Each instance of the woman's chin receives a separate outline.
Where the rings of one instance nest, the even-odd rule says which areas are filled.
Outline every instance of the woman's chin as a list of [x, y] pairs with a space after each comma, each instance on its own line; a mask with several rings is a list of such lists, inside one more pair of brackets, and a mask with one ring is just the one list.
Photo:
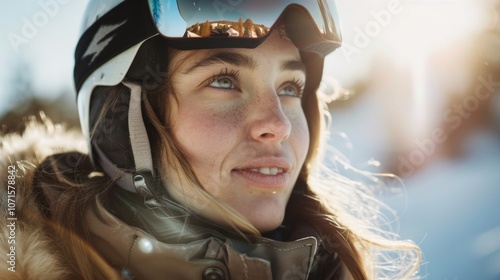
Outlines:
[[277, 217], [262, 219], [257, 218], [253, 219], [249, 219], [251, 223], [255, 226], [258, 231], [262, 233], [268, 232], [274, 230], [280, 226], [282, 224], [283, 220], [283, 215], [276, 215]]

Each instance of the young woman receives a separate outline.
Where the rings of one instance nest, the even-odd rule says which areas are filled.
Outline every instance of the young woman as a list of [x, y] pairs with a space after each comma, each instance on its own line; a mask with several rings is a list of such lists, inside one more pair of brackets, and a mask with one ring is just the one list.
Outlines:
[[[19, 205], [16, 255], [19, 272], [4, 275], [22, 279], [37, 278], [39, 273], [47, 273], [47, 279], [312, 279], [373, 279], [379, 277], [410, 278], [418, 264], [418, 249], [413, 243], [393, 241], [384, 237], [372, 218], [378, 210], [369, 194], [321, 166], [323, 119], [317, 92], [321, 78], [324, 56], [341, 45], [334, 1], [165, 1], [90, 1], [81, 38], [75, 54], [75, 80], [81, 124], [88, 147], [85, 153], [67, 152], [50, 155], [34, 168], [18, 166], [18, 199], [25, 201]], [[39, 266], [42, 259], [50, 269]]]

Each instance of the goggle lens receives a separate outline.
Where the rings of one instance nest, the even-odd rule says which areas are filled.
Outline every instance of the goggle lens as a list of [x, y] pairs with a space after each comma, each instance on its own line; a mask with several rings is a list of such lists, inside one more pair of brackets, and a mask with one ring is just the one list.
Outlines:
[[257, 38], [266, 35], [268, 31], [276, 22], [285, 9], [291, 5], [301, 6], [307, 10], [316, 24], [319, 32], [327, 39], [340, 42], [341, 38], [339, 27], [339, 21], [334, 0], [303, 0], [299, 1], [287, 0], [227, 0], [223, 1], [203, 0], [149, 0], [150, 10], [159, 32], [164, 36], [173, 38], [188, 37], [209, 37], [220, 36]]

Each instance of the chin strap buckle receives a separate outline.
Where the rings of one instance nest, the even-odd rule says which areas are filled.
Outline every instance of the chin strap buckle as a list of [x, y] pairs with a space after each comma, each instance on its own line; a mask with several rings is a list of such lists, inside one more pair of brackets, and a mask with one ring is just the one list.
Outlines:
[[149, 189], [146, 182], [146, 178], [142, 175], [141, 174], [137, 174], [133, 177], [133, 181], [136, 192], [140, 194], [144, 197], [149, 197], [153, 196], [152, 192]]
[[157, 207], [161, 205], [161, 183], [159, 180], [149, 173], [136, 173], [133, 177], [133, 184], [136, 192], [141, 195], [144, 199], [145, 204], [149, 205], [152, 207]]

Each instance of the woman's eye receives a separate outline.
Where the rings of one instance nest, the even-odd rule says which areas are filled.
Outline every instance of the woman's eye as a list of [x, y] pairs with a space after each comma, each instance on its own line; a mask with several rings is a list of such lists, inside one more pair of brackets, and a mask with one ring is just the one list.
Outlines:
[[278, 95], [283, 95], [295, 97], [301, 97], [302, 95], [302, 88], [297, 85], [293, 84], [289, 84], [278, 91]]
[[210, 87], [227, 89], [231, 89], [235, 88], [233, 81], [229, 78], [218, 78], [208, 84]]

